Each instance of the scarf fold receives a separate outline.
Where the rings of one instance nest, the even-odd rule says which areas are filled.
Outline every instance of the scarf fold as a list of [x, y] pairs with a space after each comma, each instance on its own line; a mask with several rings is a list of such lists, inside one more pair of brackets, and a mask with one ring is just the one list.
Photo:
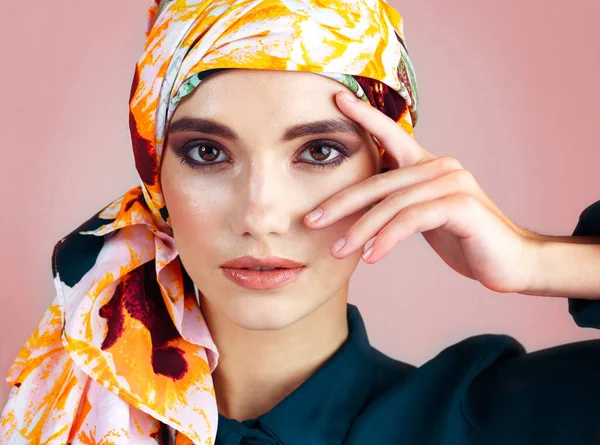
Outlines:
[[412, 136], [417, 119], [417, 82], [404, 40], [402, 16], [383, 0], [165, 0], [150, 7], [145, 49], [136, 66], [130, 99], [130, 127], [135, 163], [142, 183], [124, 194], [57, 243], [51, 258], [56, 296], [10, 368], [6, 381], [12, 387], [0, 419], [0, 444], [149, 444], [164, 443], [213, 444], [216, 436], [218, 413], [211, 374], [218, 365], [219, 354], [203, 318], [192, 282], [179, 260], [158, 176], [168, 123], [181, 99], [192, 92], [207, 74], [226, 68], [266, 69], [315, 72], [341, 82], [360, 98], [391, 117]]

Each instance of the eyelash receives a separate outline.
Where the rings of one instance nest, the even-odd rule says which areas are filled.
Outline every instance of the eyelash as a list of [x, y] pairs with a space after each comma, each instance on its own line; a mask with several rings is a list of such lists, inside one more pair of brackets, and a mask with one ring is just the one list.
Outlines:
[[[203, 170], [212, 170], [217, 168], [226, 161], [214, 162], [206, 162], [200, 163], [189, 157], [189, 153], [194, 147], [202, 146], [210, 148], [214, 148], [220, 152], [226, 151], [218, 146], [220, 145], [204, 140], [193, 140], [185, 144], [181, 147], [175, 150], [176, 156], [180, 158], [182, 164], [190, 166], [191, 168]], [[326, 162], [304, 162], [314, 168], [322, 169], [335, 167], [351, 157], [352, 153], [345, 147], [337, 142], [331, 141], [318, 140], [312, 141], [301, 151], [301, 153], [312, 148], [326, 146], [324, 147], [332, 148], [340, 153], [334, 160]]]

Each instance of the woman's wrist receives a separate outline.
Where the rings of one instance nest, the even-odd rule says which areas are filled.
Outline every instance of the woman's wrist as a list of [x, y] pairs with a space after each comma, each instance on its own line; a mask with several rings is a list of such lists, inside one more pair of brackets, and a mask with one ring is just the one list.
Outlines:
[[532, 272], [531, 282], [526, 291], [518, 293], [529, 295], [576, 298], [595, 300], [600, 300], [600, 236], [551, 236], [541, 235], [529, 232], [527, 236], [531, 254]]

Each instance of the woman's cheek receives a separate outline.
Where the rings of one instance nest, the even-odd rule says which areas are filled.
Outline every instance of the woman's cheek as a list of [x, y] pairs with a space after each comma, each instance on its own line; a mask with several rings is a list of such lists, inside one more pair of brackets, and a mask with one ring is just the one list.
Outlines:
[[199, 246], [202, 246], [205, 252], [217, 240], [224, 229], [224, 215], [227, 209], [227, 205], [231, 202], [231, 197], [220, 187], [214, 184], [208, 184], [204, 181], [182, 180], [176, 181], [177, 187], [170, 186], [163, 190], [174, 234], [176, 244], [183, 248], [187, 246], [197, 251]]

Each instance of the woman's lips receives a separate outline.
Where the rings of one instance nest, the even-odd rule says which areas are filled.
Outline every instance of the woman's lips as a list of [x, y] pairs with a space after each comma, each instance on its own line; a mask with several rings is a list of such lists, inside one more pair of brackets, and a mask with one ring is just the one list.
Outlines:
[[296, 280], [306, 268], [306, 266], [292, 268], [285, 268], [270, 270], [262, 270], [264, 271], [235, 268], [220, 267], [226, 277], [235, 283], [247, 289], [256, 290], [265, 290], [278, 288]]

